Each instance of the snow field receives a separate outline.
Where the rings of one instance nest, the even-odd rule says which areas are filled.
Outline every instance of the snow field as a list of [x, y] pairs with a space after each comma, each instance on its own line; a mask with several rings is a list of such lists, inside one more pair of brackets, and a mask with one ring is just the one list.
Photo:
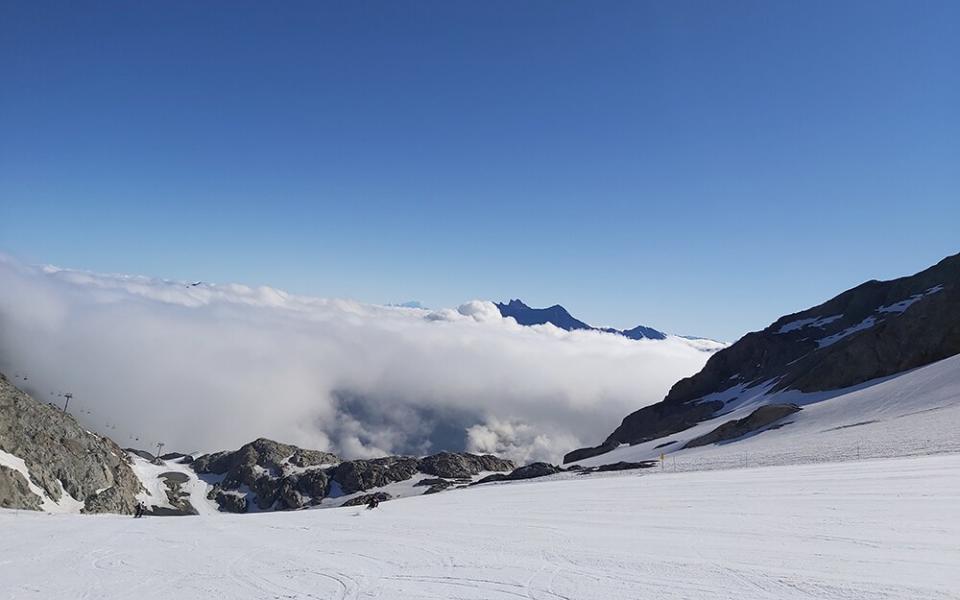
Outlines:
[[539, 599], [791, 599], [795, 598], [956, 599], [960, 588], [960, 476], [960, 455], [943, 455], [685, 473], [635, 472], [486, 486], [385, 503], [375, 511], [355, 508], [255, 514], [142, 519], [114, 516], [52, 515], [22, 511], [0, 511], [0, 599], [41, 598], [217, 598]]
[[[679, 471], [840, 461], [861, 458], [889, 457], [960, 452], [960, 359], [959, 355], [910, 371], [841, 390], [808, 394], [792, 391], [768, 394], [769, 385], [746, 389], [739, 385], [704, 399], [728, 402], [724, 414], [673, 435], [632, 446], [625, 445], [610, 452], [575, 463], [586, 466], [657, 459], [661, 453], [666, 453], [665, 469]], [[770, 403], [796, 403], [804, 409], [775, 423], [780, 426], [728, 442], [687, 449], [681, 449], [689, 440], [705, 434], [727, 421], [745, 417], [758, 407]]]

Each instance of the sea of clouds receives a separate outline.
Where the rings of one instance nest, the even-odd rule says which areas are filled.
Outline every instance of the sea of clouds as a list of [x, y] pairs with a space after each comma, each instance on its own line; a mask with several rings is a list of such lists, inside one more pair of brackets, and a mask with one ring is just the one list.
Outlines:
[[492, 302], [472, 301], [453, 309], [433, 310], [382, 306], [294, 295], [270, 287], [182, 282], [27, 265], [0, 256], [0, 370], [39, 399], [62, 404], [61, 393], [72, 392], [71, 410], [89, 430], [109, 435], [121, 445], [149, 449], [162, 440], [166, 450], [205, 451], [234, 448], [260, 436], [356, 458], [396, 453], [421, 454], [447, 449], [494, 453], [520, 461], [545, 460], [556, 462], [568, 450], [601, 442], [627, 413], [660, 400], [674, 382], [699, 370], [710, 355], [693, 342], [673, 337], [663, 341], [636, 341], [603, 332], [566, 332], [550, 325], [525, 327], [501, 315]]

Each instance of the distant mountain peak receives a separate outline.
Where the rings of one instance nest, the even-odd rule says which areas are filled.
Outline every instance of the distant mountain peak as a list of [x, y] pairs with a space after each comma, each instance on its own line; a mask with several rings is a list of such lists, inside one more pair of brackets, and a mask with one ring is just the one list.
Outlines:
[[532, 308], [519, 299], [511, 299], [508, 303], [495, 303], [502, 316], [514, 318], [519, 324], [529, 326], [549, 323], [559, 328], [567, 331], [580, 330], [590, 330], [618, 334], [634, 340], [645, 339], [663, 340], [667, 338], [666, 334], [656, 329], [640, 325], [628, 330], [620, 330], [612, 328], [600, 328], [592, 326], [572, 316], [562, 305], [556, 304], [546, 308]]

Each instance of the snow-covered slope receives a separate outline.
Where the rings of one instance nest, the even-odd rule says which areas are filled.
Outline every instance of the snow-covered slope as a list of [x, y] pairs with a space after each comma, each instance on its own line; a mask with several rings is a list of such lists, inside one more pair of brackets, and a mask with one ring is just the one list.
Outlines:
[[[815, 307], [782, 317], [761, 331], [749, 333], [727, 348], [713, 354], [699, 373], [676, 382], [663, 400], [629, 413], [601, 445], [573, 450], [564, 457], [564, 462], [572, 463], [609, 452], [622, 444], [666, 443], [669, 437], [689, 430], [730, 411], [732, 401], [739, 405], [749, 401], [755, 408], [783, 401], [776, 393], [788, 390], [833, 395], [838, 391], [917, 368], [960, 354], [960, 253], [914, 275], [888, 281], [870, 281], [846, 291]], [[743, 423], [731, 423], [725, 433], [750, 429], [784, 407], [766, 408]], [[757, 395], [756, 389], [763, 386], [767, 396]]]
[[[664, 467], [681, 469], [720, 468], [748, 464], [775, 464], [828, 461], [857, 457], [897, 456], [960, 451], [960, 354], [927, 366], [894, 376], [875, 380], [850, 388], [828, 392], [806, 393], [791, 391], [770, 392], [770, 383], [745, 389], [739, 385], [704, 398], [704, 402], [718, 400], [727, 403], [722, 414], [676, 434], [632, 446], [624, 445], [607, 453], [576, 463], [588, 466], [623, 461], [637, 461], [657, 458], [662, 453], [670, 454]], [[797, 404], [802, 410], [782, 419], [769, 428], [732, 442], [682, 449], [685, 444], [728, 421], [745, 417], [760, 405], [775, 404]]]
[[386, 503], [374, 511], [355, 508], [172, 519], [40, 514], [0, 510], [0, 600], [30, 598], [164, 599], [171, 597], [251, 599], [365, 598], [497, 600], [501, 599], [634, 600], [638, 598], [722, 600], [865, 599], [954, 600], [960, 587], [960, 523], [956, 513], [960, 487], [960, 455], [918, 457], [688, 473], [651, 473], [497, 485]]

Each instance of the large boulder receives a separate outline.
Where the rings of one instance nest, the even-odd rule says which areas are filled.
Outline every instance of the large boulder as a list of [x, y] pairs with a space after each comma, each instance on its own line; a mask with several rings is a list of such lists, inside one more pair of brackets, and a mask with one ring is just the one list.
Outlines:
[[[4, 376], [0, 374], [0, 450], [23, 460], [32, 482], [55, 502], [63, 501], [63, 491], [83, 504], [82, 512], [132, 513], [137, 501], [136, 496], [142, 488], [128, 461], [126, 453], [110, 439], [92, 434], [79, 425], [72, 415], [50, 405], [39, 402], [10, 383]], [[2, 484], [7, 490], [7, 500], [12, 507], [37, 509], [40, 502], [18, 492], [15, 496], [12, 490], [20, 490], [26, 481], [21, 474], [22, 482], [7, 469], [1, 477], [6, 483]]]

